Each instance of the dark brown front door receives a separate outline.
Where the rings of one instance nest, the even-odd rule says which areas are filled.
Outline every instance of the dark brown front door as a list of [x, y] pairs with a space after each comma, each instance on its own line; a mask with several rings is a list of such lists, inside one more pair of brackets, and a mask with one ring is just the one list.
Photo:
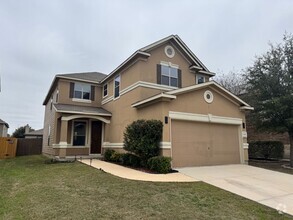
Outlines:
[[91, 132], [91, 146], [90, 153], [93, 154], [99, 154], [101, 153], [101, 149], [102, 133], [102, 122], [100, 121], [92, 121]]

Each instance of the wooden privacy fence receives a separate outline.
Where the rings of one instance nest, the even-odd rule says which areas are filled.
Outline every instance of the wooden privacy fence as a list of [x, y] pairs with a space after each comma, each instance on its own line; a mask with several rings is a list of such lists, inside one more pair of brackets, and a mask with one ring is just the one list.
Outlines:
[[15, 157], [16, 153], [17, 143], [17, 138], [12, 138], [0, 137], [0, 159], [11, 158]]
[[16, 156], [34, 155], [37, 155], [42, 153], [42, 139], [40, 138], [33, 138], [35, 139], [29, 138], [19, 138], [18, 140], [17, 147]]

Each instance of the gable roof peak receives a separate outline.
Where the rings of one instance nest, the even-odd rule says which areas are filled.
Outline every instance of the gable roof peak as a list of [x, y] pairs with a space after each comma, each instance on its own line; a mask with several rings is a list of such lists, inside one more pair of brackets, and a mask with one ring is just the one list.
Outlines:
[[211, 73], [211, 75], [215, 75], [215, 74], [210, 72], [208, 69], [198, 58], [189, 48], [180, 37], [176, 34], [173, 34], [146, 46], [137, 51], [148, 52], [168, 42], [168, 41], [172, 41], [172, 44], [178, 47], [179, 50], [191, 60], [192, 65], [195, 65], [203, 69], [203, 71], [208, 72], [206, 73]]

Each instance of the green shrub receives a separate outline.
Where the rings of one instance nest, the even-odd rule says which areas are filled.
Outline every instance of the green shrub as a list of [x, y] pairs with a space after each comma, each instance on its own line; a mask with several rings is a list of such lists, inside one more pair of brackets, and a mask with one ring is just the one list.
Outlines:
[[146, 165], [148, 159], [157, 155], [158, 157], [160, 148], [159, 145], [162, 138], [162, 133], [163, 125], [161, 121], [157, 120], [137, 120], [132, 123], [126, 127], [124, 134], [124, 150], [131, 152], [140, 157], [143, 165]]
[[166, 173], [170, 172], [171, 168], [171, 158], [169, 157], [159, 156], [155, 156], [157, 157], [153, 157], [148, 160], [148, 168], [153, 171], [160, 173]]
[[106, 149], [104, 153], [104, 160], [107, 161], [111, 161], [111, 157], [112, 155], [115, 151], [110, 149]]
[[124, 153], [126, 154], [122, 154], [122, 164], [127, 166], [138, 167], [140, 166], [141, 162], [140, 158], [137, 156], [133, 154], [129, 153]]
[[249, 155], [249, 158], [253, 158], [270, 159], [268, 158], [275, 159], [279, 159], [283, 158], [284, 148], [284, 146], [282, 142], [276, 141], [255, 141], [257, 142], [253, 142], [249, 143], [249, 147], [248, 151]]
[[111, 156], [110, 159], [111, 162], [121, 162], [121, 158], [122, 154], [115, 151], [114, 151]]

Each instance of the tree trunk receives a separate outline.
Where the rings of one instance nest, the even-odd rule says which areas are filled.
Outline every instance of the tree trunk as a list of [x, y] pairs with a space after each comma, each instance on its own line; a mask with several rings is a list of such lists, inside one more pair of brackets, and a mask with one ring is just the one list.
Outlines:
[[288, 132], [289, 133], [290, 147], [290, 166], [293, 167], [293, 130]]

